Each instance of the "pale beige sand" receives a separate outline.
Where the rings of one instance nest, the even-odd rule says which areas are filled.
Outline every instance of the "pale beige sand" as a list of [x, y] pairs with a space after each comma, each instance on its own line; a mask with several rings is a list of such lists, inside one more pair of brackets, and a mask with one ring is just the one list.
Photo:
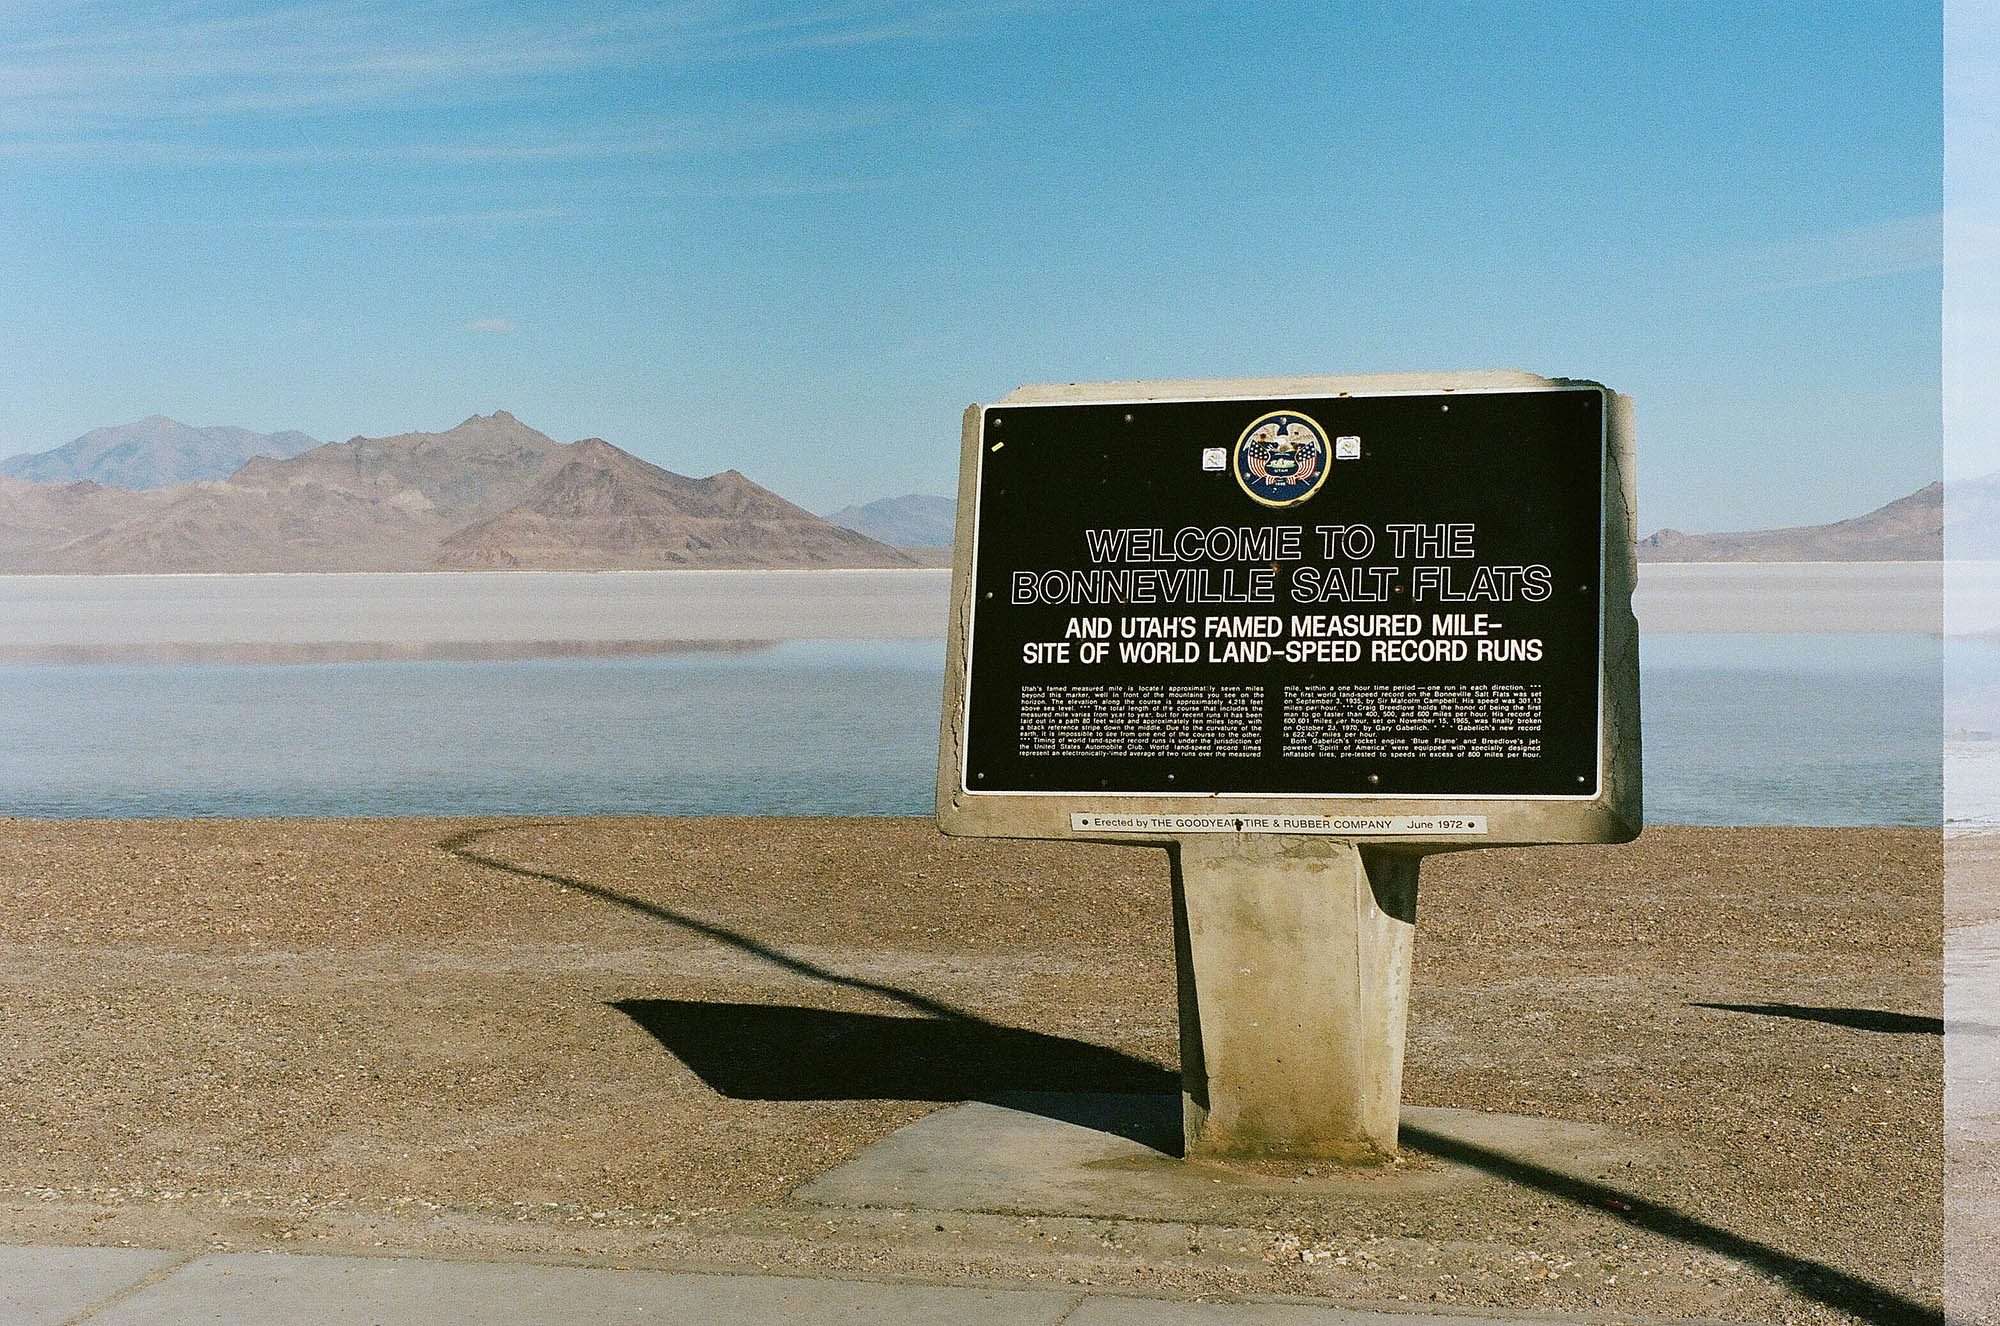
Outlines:
[[1943, 628], [1944, 569], [1939, 562], [1848, 563], [1651, 563], [1642, 565], [1634, 609], [1643, 633], [1870, 633], [1939, 634]]
[[8, 623], [3, 646], [16, 651], [57, 647], [177, 644], [424, 644], [477, 642], [778, 640], [820, 638], [942, 639], [946, 628], [949, 571], [911, 570], [356, 573], [352, 574], [0, 576], [0, 619]]
[[[394, 657], [396, 647], [548, 644], [552, 642], [714, 642], [829, 638], [942, 639], [948, 621], [949, 571], [932, 570], [406, 573], [126, 576], [0, 576], [0, 619], [8, 623], [0, 661], [58, 661], [91, 656], [124, 657], [169, 645], [194, 654], [213, 646], [314, 646], [333, 657], [346, 645], [353, 657]], [[1647, 632], [1938, 632], [1942, 573], [1937, 563], [1828, 563], [1824, 564], [1649, 564], [1642, 567], [1635, 611]], [[1968, 609], [1961, 623], [1986, 620]]]

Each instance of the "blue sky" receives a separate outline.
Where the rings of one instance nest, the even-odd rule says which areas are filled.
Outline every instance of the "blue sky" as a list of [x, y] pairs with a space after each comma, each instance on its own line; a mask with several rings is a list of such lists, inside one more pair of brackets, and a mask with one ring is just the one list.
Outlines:
[[1940, 470], [1941, 17], [1936, 5], [1680, 4], [800, 4], [104, 4], [0, 0], [0, 453], [47, 449], [94, 427], [154, 413], [328, 438], [438, 428], [502, 407], [562, 441], [594, 434], [685, 474], [735, 467], [811, 508], [954, 485], [959, 410], [1028, 381], [1508, 367], [1600, 379], [1638, 398], [1642, 527], [1729, 528], [1835, 519], [1911, 491]]

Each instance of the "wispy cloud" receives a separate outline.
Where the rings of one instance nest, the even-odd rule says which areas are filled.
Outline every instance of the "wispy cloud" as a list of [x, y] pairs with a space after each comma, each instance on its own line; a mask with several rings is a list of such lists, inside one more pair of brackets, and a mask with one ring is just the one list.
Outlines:
[[[582, 224], [614, 218], [628, 205], [664, 199], [743, 200], [830, 197], [876, 193], [894, 186], [894, 181], [883, 179], [801, 178], [769, 177], [736, 181], [705, 181], [595, 197], [590, 205], [566, 205], [369, 214], [271, 216], [222, 220], [217, 226], [248, 231], [343, 233]], [[474, 330], [493, 329], [475, 325]]]
[[467, 324], [467, 330], [477, 333], [502, 334], [518, 332], [518, 326], [510, 320], [499, 318], [476, 319]]
[[9, 20], [10, 37], [0, 40], [0, 141], [11, 141], [17, 155], [37, 143], [59, 156], [98, 142], [138, 150], [165, 125], [313, 117], [379, 108], [461, 107], [534, 94], [538, 83], [616, 70], [753, 60], [791, 50], [955, 38], [1042, 4], [1034, 1], [933, 6], [916, 0], [853, 0], [813, 8], [707, 0], [676, 4], [560, 4], [508, 15], [461, 2], [418, 6], [374, 0], [296, 6], [202, 7], [155, 0], [141, 5], [28, 6]]
[[1032, 13], [1080, 7], [1043, 0], [997, 0], [993, 3], [948, 5], [916, 3], [853, 3], [800, 11], [784, 11], [759, 19], [747, 19], [712, 34], [718, 40], [772, 54], [784, 50], [818, 49], [928, 40], [951, 40], [974, 33], [992, 23]]
[[230, 222], [235, 227], [251, 230], [288, 231], [350, 232], [546, 224], [576, 220], [586, 214], [581, 209], [564, 206], [530, 208], [509, 208], [447, 212], [403, 214], [328, 216], [285, 216]]
[[876, 193], [895, 187], [895, 181], [890, 179], [853, 179], [764, 178], [742, 181], [693, 184], [659, 190], [658, 197], [722, 200], [808, 198]]
[[1862, 279], [1930, 270], [1940, 267], [1943, 257], [1943, 228], [1940, 214], [1928, 214], [1862, 224], [1723, 256], [1716, 265], [1721, 285], [1732, 294], [1761, 294], [1834, 285]]
[[907, 119], [910, 108], [894, 104], [822, 109], [776, 105], [748, 105], [725, 112], [713, 111], [598, 123], [561, 133], [541, 123], [405, 141], [325, 141], [289, 147], [227, 141], [199, 135], [174, 137], [145, 133], [0, 137], [0, 158], [161, 166], [233, 166], [279, 169], [349, 165], [476, 166], [686, 158], [753, 152], [852, 134]]

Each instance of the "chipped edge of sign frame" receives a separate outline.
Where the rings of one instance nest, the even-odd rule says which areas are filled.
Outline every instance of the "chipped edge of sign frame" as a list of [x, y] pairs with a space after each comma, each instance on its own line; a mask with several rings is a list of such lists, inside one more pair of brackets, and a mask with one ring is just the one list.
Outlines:
[[[1632, 401], [1597, 382], [1509, 371], [1174, 381], [1049, 384], [1018, 388], [995, 403], [970, 405], [964, 414], [936, 810], [939, 828], [950, 835], [1169, 843], [1189, 830], [1169, 827], [1176, 820], [1245, 820], [1241, 833], [1301, 833], [1278, 825], [1317, 815], [1355, 827], [1338, 833], [1391, 850], [1427, 852], [1486, 846], [1629, 841], [1643, 825], [1637, 624], [1630, 604], [1636, 585], [1636, 516]], [[972, 567], [983, 412], [994, 405], [1097, 404], [1209, 400], [1467, 393], [1598, 388], [1606, 395], [1601, 585], [1599, 755], [1600, 787], [1593, 798], [1277, 796], [1246, 794], [1121, 794], [1115, 800], [1082, 793], [968, 793], [963, 790], [964, 722], [973, 585]], [[1410, 831], [1412, 821], [1463, 821], [1467, 828]], [[1097, 827], [1098, 819], [1134, 824], [1132, 828]], [[1370, 829], [1371, 820], [1394, 824], [1395, 830]]]

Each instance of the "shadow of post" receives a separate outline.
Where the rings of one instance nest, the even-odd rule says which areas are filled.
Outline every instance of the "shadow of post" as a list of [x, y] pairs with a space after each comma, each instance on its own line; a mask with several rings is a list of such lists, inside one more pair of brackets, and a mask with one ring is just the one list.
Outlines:
[[1615, 1188], [1570, 1176], [1507, 1154], [1406, 1124], [1400, 1129], [1401, 1144], [1448, 1161], [1456, 1162], [1576, 1205], [1612, 1211], [1640, 1228], [1715, 1252], [1784, 1282], [1798, 1294], [1882, 1326], [1943, 1322], [1942, 1311], [1868, 1281], [1698, 1219], [1675, 1208]]
[[[470, 843], [503, 829], [496, 826], [465, 831], [440, 841], [436, 848], [457, 860], [520, 877], [540, 881], [580, 892], [713, 940], [800, 975], [834, 985], [876, 994], [932, 1017], [981, 1021], [975, 1014], [921, 994], [890, 985], [843, 974], [759, 941], [741, 932], [589, 881], [563, 874], [533, 870], [472, 849]], [[509, 830], [535, 826], [527, 824], [504, 825]]]
[[[633, 998], [612, 1003], [719, 1094], [738, 1100], [904, 1100], [937, 1102], [986, 1101], [1113, 1133], [1173, 1155], [1178, 1146], [1178, 1077], [1168, 1069], [1102, 1046], [971, 1018], [909, 1017], [795, 1006]], [[1104, 1127], [1105, 1113], [1086, 1097], [1156, 1096], [1173, 1107], [1171, 1132], [1151, 1126], [1154, 1109]]]
[[612, 1003], [719, 1093], [739, 1100], [896, 1099], [948, 1102], [985, 1100], [1121, 1136], [1178, 1155], [1179, 1136], [1165, 1137], [1151, 1123], [1106, 1127], [1100, 1098], [1106, 1095], [1173, 1095], [1177, 1123], [1179, 1073], [1107, 1047], [1001, 1024], [919, 992], [838, 972], [732, 929], [574, 876], [530, 869], [473, 849], [471, 843], [499, 829], [472, 829], [443, 839], [437, 848], [459, 861], [580, 892], [702, 936], [804, 977], [889, 999], [920, 1016], [904, 1017], [790, 1006], [647, 999], [622, 1000]]
[[1812, 1021], [1866, 1031], [1897, 1034], [1944, 1035], [1943, 1018], [1857, 1008], [1810, 1006], [1780, 1003], [1742, 1004], [1695, 1002], [1690, 1006], [1713, 1010]]

